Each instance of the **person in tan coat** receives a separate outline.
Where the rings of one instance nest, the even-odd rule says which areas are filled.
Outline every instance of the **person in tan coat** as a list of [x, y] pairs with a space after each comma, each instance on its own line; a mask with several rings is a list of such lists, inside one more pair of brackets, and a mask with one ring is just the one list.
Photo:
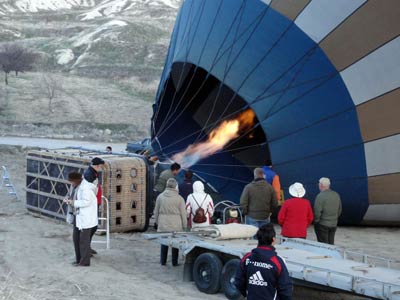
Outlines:
[[[168, 178], [166, 185], [166, 189], [157, 197], [154, 211], [155, 221], [157, 225], [157, 232], [168, 232], [183, 231], [187, 226], [187, 218], [184, 199], [179, 194], [176, 188], [177, 186], [177, 181], [173, 178]], [[161, 265], [165, 265], [167, 260], [168, 250], [168, 246], [164, 245], [161, 245], [160, 261]], [[172, 266], [178, 266], [178, 260], [179, 250], [175, 248], [172, 248]]]

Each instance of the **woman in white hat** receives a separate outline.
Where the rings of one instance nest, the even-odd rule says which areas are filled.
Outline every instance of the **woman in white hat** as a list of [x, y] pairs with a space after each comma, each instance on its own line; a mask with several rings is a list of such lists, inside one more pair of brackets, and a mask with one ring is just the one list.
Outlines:
[[297, 182], [289, 186], [289, 193], [294, 198], [287, 199], [283, 204], [278, 215], [278, 221], [282, 228], [281, 235], [285, 237], [294, 238], [306, 238], [307, 234], [307, 227], [312, 223], [313, 219], [313, 212], [311, 206], [310, 201], [304, 198], [303, 198], [306, 192], [302, 184]]

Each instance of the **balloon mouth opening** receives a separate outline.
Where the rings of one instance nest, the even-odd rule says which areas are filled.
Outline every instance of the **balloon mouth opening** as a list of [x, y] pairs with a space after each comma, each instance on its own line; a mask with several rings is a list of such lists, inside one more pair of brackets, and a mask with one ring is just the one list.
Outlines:
[[[267, 138], [255, 112], [243, 98], [235, 91], [202, 68], [190, 63], [177, 62], [172, 65], [168, 78], [159, 93], [159, 97], [154, 109], [152, 128], [152, 138], [157, 140], [161, 149], [157, 149], [162, 156], [170, 158], [186, 149], [191, 145], [195, 145], [207, 141], [216, 129], [223, 123], [238, 118], [244, 114], [251, 114], [251, 122], [242, 128], [226, 143], [218, 150], [209, 155], [202, 157], [203, 151], [192, 153], [183, 158], [184, 164], [190, 166], [206, 162], [214, 157], [226, 162], [248, 166], [251, 170], [256, 166], [267, 165], [271, 164], [269, 148]], [[222, 135], [216, 139], [221, 140], [226, 134]]]

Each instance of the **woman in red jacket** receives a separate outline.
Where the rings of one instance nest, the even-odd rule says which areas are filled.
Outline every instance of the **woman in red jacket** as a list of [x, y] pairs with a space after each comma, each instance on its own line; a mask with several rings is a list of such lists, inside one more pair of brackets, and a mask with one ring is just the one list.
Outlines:
[[296, 182], [289, 187], [289, 194], [294, 198], [287, 199], [283, 204], [278, 215], [278, 221], [282, 228], [281, 235], [285, 237], [294, 238], [306, 238], [307, 234], [307, 227], [312, 223], [313, 219], [313, 213], [310, 202], [309, 200], [303, 198], [306, 192], [302, 184]]

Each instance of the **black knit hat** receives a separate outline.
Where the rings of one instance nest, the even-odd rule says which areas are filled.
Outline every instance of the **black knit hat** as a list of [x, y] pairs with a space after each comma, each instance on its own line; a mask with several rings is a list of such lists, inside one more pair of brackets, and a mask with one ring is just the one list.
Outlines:
[[105, 163], [106, 162], [102, 159], [98, 157], [96, 157], [92, 159], [91, 164], [94, 165], [104, 165]]

